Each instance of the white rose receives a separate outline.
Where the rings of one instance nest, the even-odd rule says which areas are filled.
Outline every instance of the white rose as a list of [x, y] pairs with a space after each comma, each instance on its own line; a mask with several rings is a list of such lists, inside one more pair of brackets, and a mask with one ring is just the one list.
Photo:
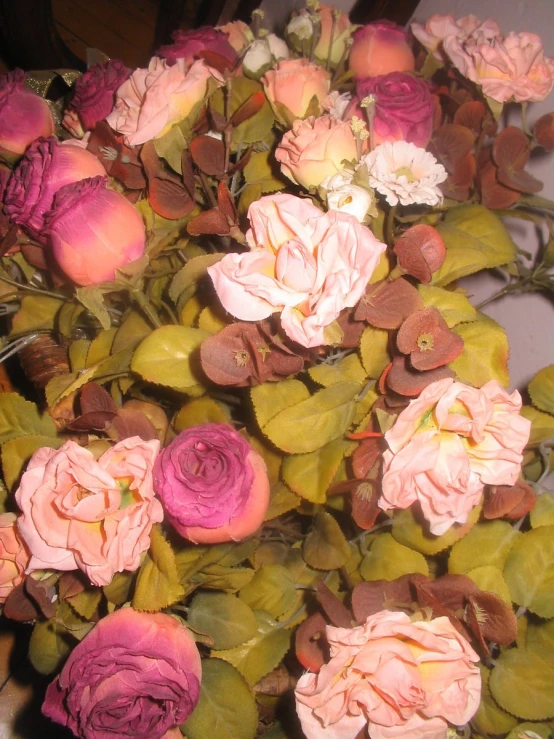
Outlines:
[[286, 36], [293, 34], [301, 41], [311, 39], [313, 32], [313, 25], [308, 13], [303, 13], [293, 18], [286, 27]]
[[344, 170], [332, 176], [328, 177], [322, 182], [321, 187], [325, 192], [328, 209], [343, 212], [353, 216], [359, 221], [363, 222], [370, 209], [374, 204], [374, 197], [370, 191], [352, 183], [354, 174], [348, 170]]
[[251, 44], [243, 59], [243, 70], [246, 75], [253, 78], [258, 79], [272, 66], [273, 60], [269, 42], [265, 39], [258, 39]]
[[276, 35], [272, 33], [265, 38], [269, 46], [270, 51], [276, 62], [285, 59], [289, 57], [289, 49], [285, 41]]

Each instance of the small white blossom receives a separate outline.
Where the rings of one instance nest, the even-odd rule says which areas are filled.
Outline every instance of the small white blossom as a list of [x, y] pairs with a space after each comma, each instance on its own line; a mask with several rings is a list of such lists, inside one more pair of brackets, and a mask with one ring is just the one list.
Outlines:
[[363, 222], [369, 210], [374, 205], [374, 199], [370, 191], [353, 183], [353, 179], [354, 173], [348, 170], [344, 170], [334, 175], [328, 177], [322, 182], [321, 187], [325, 192], [328, 209], [349, 214], [355, 217], [358, 221]]
[[289, 56], [289, 49], [285, 41], [277, 36], [276, 34], [270, 33], [266, 38], [271, 53], [275, 60], [275, 61], [279, 61], [283, 59], [287, 59]]
[[361, 160], [360, 165], [366, 165], [369, 176], [369, 184], [385, 197], [390, 206], [400, 203], [404, 205], [417, 204], [436, 205], [442, 202], [442, 194], [438, 186], [448, 176], [444, 167], [426, 150], [404, 140], [395, 142], [386, 142], [379, 145]]
[[352, 95], [348, 93], [339, 94], [338, 91], [332, 91], [323, 101], [322, 105], [325, 111], [338, 120], [342, 120], [345, 112], [352, 99]]
[[243, 71], [249, 76], [256, 78], [260, 76], [271, 67], [273, 62], [271, 50], [267, 39], [257, 39], [249, 47], [243, 59]]
[[308, 13], [303, 13], [294, 17], [289, 23], [286, 28], [286, 34], [289, 35], [294, 34], [300, 41], [311, 39], [313, 32], [313, 25]]

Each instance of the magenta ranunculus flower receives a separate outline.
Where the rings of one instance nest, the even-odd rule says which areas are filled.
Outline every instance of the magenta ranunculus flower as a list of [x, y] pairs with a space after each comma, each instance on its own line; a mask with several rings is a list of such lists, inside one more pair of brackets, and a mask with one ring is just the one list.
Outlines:
[[215, 54], [225, 59], [230, 65], [234, 65], [238, 57], [237, 53], [229, 41], [229, 37], [224, 31], [208, 26], [205, 26], [188, 31], [178, 29], [172, 33], [173, 44], [161, 46], [157, 52], [157, 56], [166, 59], [169, 64], [175, 64], [178, 59], [183, 59], [186, 67], [190, 67], [195, 60], [202, 58], [202, 52], [207, 52]]
[[20, 68], [0, 76], [0, 152], [9, 154], [22, 155], [30, 144], [37, 138], [50, 136], [54, 133], [55, 125], [51, 111], [46, 101], [27, 87], [24, 83], [25, 74]]
[[348, 59], [349, 67], [355, 78], [360, 80], [365, 78], [388, 74], [394, 72], [412, 72], [415, 68], [415, 59], [409, 41], [409, 35], [405, 29], [390, 21], [385, 20], [374, 22], [361, 27], [353, 35], [353, 42]]
[[365, 115], [359, 104], [366, 96], [375, 95], [374, 140], [375, 145], [385, 142], [406, 141], [424, 149], [431, 138], [435, 103], [428, 83], [410, 74], [402, 72], [394, 72], [389, 74], [362, 80], [357, 84], [356, 93], [345, 114], [345, 118], [349, 119], [356, 115], [365, 121]]
[[50, 239], [54, 257], [66, 275], [79, 286], [94, 285], [115, 278], [115, 270], [141, 257], [144, 252], [146, 237], [145, 227], [142, 218], [136, 208], [122, 195], [107, 188], [107, 177], [94, 177], [60, 189], [55, 196], [53, 208], [45, 217], [45, 227]]
[[233, 427], [223, 424], [209, 423], [184, 430], [163, 450], [156, 461], [154, 471], [154, 487], [162, 502], [170, 522], [182, 536], [196, 543], [216, 543], [241, 540], [253, 534], [262, 523], [269, 501], [269, 483], [266, 468], [262, 458]]
[[114, 107], [116, 91], [131, 74], [131, 70], [118, 60], [109, 60], [103, 63], [94, 65], [83, 74], [74, 84], [74, 94], [64, 115], [63, 124], [72, 134], [79, 138], [83, 137], [85, 131], [93, 129], [98, 122], [106, 118]]
[[174, 617], [163, 613], [143, 613], [124, 607], [103, 618], [72, 651], [60, 674], [48, 687], [42, 709], [47, 717], [68, 728], [80, 739], [125, 739], [161, 739], [174, 727], [183, 723], [193, 711], [199, 699], [202, 668], [200, 656], [194, 640], [187, 628]]
[[44, 216], [51, 209], [55, 193], [63, 186], [75, 183], [83, 179], [98, 176], [105, 176], [106, 172], [100, 161], [92, 154], [79, 146], [69, 146], [58, 143], [54, 137], [37, 139], [30, 147], [9, 180], [4, 200], [4, 210], [13, 222], [21, 226], [33, 237], [42, 243], [46, 243], [45, 225]]
[[296, 708], [306, 739], [355, 739], [363, 735], [376, 739], [446, 739], [449, 725], [460, 726], [467, 723], [477, 711], [481, 696], [481, 677], [478, 665], [479, 656], [445, 616], [426, 621], [412, 621], [406, 613], [384, 610], [369, 616], [364, 624], [353, 628], [325, 627], [330, 648], [330, 659], [317, 674], [306, 673], [299, 678], [295, 691]]

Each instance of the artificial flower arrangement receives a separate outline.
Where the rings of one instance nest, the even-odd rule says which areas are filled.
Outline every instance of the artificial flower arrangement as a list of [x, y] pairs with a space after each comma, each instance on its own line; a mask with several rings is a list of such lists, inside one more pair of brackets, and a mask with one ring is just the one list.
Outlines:
[[[245, 23], [178, 33], [144, 68], [133, 71], [114, 59], [97, 63], [83, 75], [62, 73], [71, 90], [59, 101], [42, 99], [16, 70], [0, 79], [1, 235], [0, 299], [9, 324], [4, 353], [16, 352], [34, 387], [0, 394], [0, 433], [4, 511], [0, 516], [0, 597], [5, 617], [32, 624], [28, 656], [38, 673], [53, 676], [43, 703], [44, 714], [82, 738], [315, 738], [551, 737], [554, 717], [554, 495], [543, 486], [551, 466], [554, 431], [554, 366], [540, 371], [528, 387], [529, 404], [508, 387], [508, 341], [503, 328], [473, 305], [458, 280], [484, 269], [503, 268], [510, 282], [502, 291], [552, 289], [553, 239], [546, 242], [531, 268], [520, 256], [502, 218], [523, 218], [551, 228], [554, 203], [537, 195], [542, 186], [525, 168], [534, 149], [554, 150], [554, 113], [527, 125], [526, 105], [546, 98], [554, 84], [554, 64], [532, 33], [502, 35], [495, 21], [437, 15], [407, 31], [386, 21], [355, 28], [345, 14], [315, 1], [291, 19], [284, 40], [264, 30], [262, 12]], [[505, 103], [522, 105], [522, 128], [498, 125]]]

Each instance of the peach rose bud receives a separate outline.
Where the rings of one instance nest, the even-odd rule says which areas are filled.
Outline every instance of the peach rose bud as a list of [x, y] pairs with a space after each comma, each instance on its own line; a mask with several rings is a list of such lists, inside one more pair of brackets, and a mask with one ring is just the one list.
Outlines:
[[327, 97], [330, 87], [330, 76], [321, 66], [311, 63], [306, 58], [282, 60], [274, 69], [268, 71], [261, 79], [264, 89], [278, 122], [282, 125], [290, 128], [295, 119], [307, 117], [311, 115], [320, 115], [322, 111], [322, 103]]
[[115, 270], [141, 257], [145, 247], [145, 228], [140, 214], [126, 198], [106, 187], [107, 177], [94, 177], [63, 188], [56, 195], [53, 208], [47, 216], [46, 225], [51, 241], [55, 259], [68, 277], [77, 284], [82, 286], [98, 284], [115, 278]]
[[401, 27], [389, 21], [379, 21], [362, 27], [353, 34], [353, 42], [349, 57], [349, 66], [355, 78], [360, 79], [388, 74], [392, 72], [413, 72], [415, 67], [415, 61], [413, 53], [408, 41], [408, 33]]

